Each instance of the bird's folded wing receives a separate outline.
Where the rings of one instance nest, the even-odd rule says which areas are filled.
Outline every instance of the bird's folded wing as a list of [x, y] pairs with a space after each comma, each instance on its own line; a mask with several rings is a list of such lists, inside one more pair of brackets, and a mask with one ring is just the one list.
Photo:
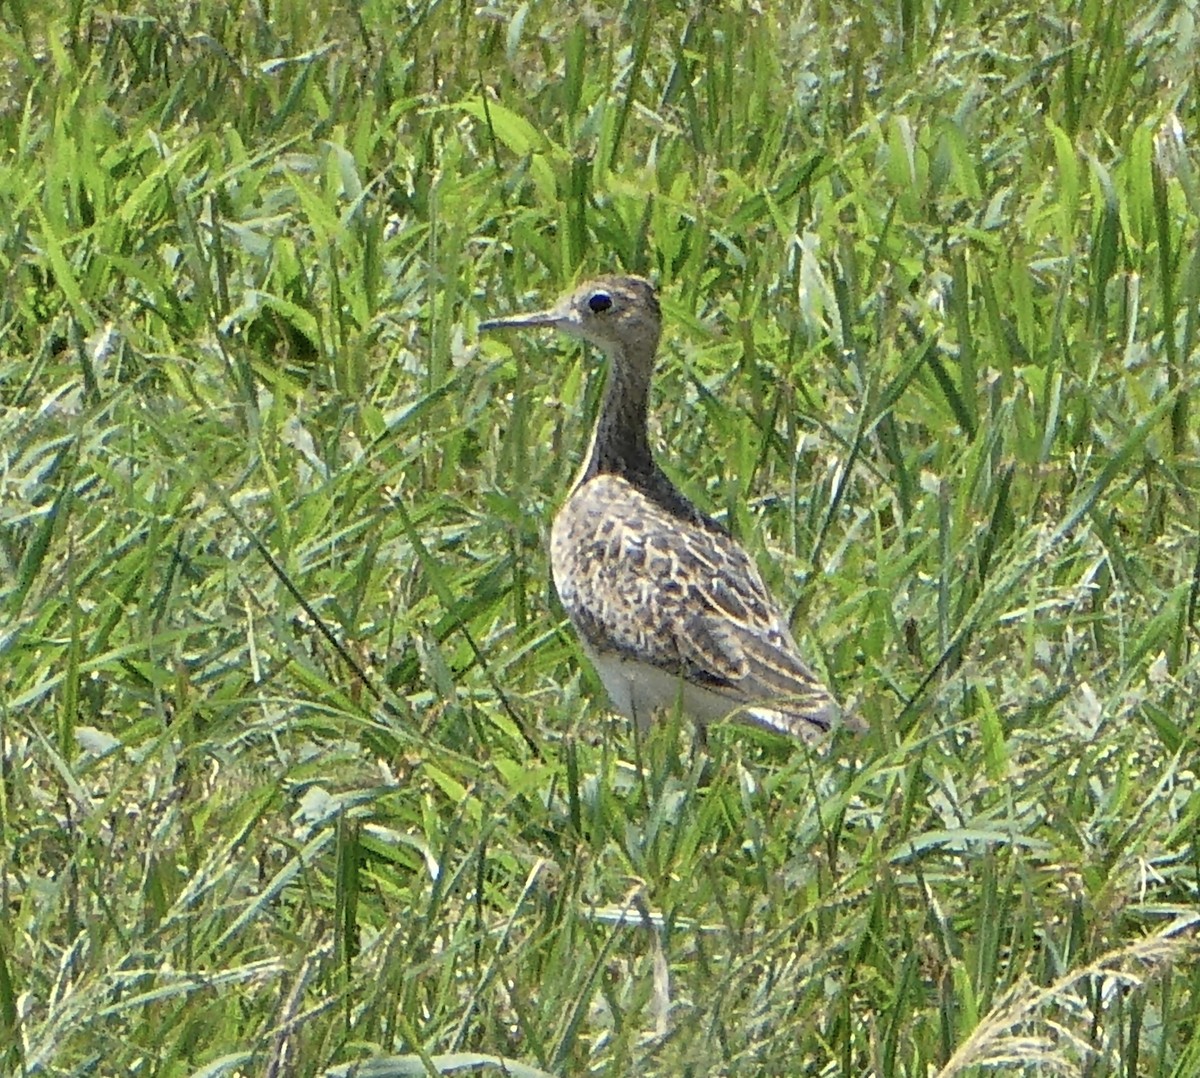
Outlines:
[[779, 709], [822, 729], [827, 729], [839, 717], [835, 700], [799, 656], [789, 634], [779, 625], [764, 628], [709, 614], [696, 614], [686, 622], [676, 644], [691, 669], [714, 690], [729, 698], [731, 708], [761, 705]]
[[619, 516], [637, 526], [622, 528], [606, 524], [603, 531], [581, 542], [594, 519], [586, 509], [566, 525], [574, 529], [574, 563], [558, 582], [561, 600], [586, 642], [598, 652], [614, 652], [655, 666], [728, 697], [731, 710], [760, 704], [790, 712], [816, 727], [827, 728], [838, 714], [837, 704], [799, 655], [785, 623], [775, 609], [752, 561], [730, 536], [715, 528], [684, 526], [623, 482], [605, 479], [606, 509], [621, 501]]

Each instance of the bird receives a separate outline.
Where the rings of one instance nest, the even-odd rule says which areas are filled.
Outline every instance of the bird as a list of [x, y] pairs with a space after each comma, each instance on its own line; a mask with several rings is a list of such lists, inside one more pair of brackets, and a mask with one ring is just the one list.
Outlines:
[[655, 716], [679, 707], [703, 732], [709, 724], [729, 718], [817, 745], [839, 721], [861, 730], [860, 720], [844, 718], [834, 697], [801, 656], [788, 625], [767, 590], [751, 557], [722, 524], [697, 508], [662, 471], [650, 447], [649, 396], [662, 329], [662, 314], [655, 286], [641, 276], [611, 275], [585, 281], [548, 309], [491, 318], [478, 323], [480, 331], [552, 328], [597, 348], [608, 360], [607, 383], [582, 466], [551, 526], [550, 567], [559, 598], [615, 709], [645, 733]]

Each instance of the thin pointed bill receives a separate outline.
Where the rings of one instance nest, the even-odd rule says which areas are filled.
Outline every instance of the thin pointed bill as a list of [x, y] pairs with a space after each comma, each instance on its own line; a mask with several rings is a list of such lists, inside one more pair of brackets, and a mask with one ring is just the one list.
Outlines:
[[561, 312], [554, 310], [545, 310], [524, 314], [508, 315], [479, 322], [478, 329], [482, 332], [503, 329], [531, 328], [546, 327], [562, 328], [565, 319]]

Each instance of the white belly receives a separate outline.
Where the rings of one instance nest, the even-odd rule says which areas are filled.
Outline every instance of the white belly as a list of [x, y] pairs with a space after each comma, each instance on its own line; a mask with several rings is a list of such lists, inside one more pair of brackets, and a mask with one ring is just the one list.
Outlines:
[[600, 677], [614, 710], [636, 723], [644, 733], [656, 716], [668, 715], [677, 707], [690, 719], [702, 727], [734, 715], [739, 721], [762, 728], [811, 740], [819, 736], [818, 727], [795, 723], [770, 706], [744, 704], [714, 691], [686, 682], [682, 678], [650, 665], [608, 654], [601, 657], [584, 643], [584, 649]]
[[688, 683], [678, 676], [648, 664], [608, 654], [600, 656], [584, 644], [584, 649], [596, 670], [615, 710], [636, 723], [643, 730], [647, 729], [655, 713], [669, 713], [677, 706], [681, 707], [682, 713], [700, 724], [707, 724], [726, 717], [736, 706], [736, 702], [702, 687]]

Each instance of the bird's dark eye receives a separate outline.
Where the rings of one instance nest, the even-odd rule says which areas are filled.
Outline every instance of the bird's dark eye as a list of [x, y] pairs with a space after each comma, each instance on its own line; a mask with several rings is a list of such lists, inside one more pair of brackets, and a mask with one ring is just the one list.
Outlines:
[[600, 313], [609, 310], [612, 306], [612, 300], [609, 294], [605, 292], [599, 291], [592, 294], [587, 301], [589, 309], [594, 313]]

